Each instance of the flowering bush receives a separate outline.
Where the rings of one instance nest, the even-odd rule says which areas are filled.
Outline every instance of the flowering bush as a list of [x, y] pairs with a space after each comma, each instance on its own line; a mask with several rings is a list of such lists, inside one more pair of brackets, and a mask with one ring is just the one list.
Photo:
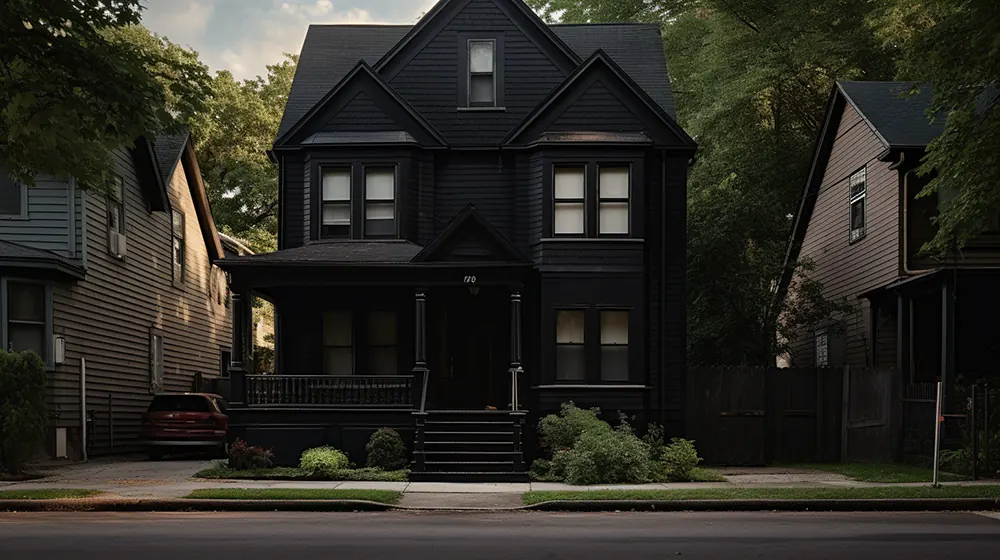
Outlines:
[[265, 469], [273, 466], [274, 455], [272, 451], [258, 446], [252, 446], [239, 438], [229, 447], [228, 454], [228, 465], [230, 469], [237, 470]]

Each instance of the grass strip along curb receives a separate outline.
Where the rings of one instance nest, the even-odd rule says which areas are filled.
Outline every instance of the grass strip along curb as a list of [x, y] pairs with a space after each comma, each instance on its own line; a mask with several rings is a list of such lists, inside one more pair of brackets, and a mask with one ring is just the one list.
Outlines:
[[385, 490], [350, 489], [292, 488], [220, 488], [216, 489], [203, 489], [195, 490], [186, 496], [187, 499], [234, 500], [281, 500], [285, 501], [304, 500], [345, 500], [364, 501], [390, 505], [397, 504], [402, 496], [402, 492]]
[[[850, 463], [844, 464], [836, 463], [834, 464], [797, 464], [781, 465], [786, 467], [805, 470], [809, 470], [839, 474], [860, 482], [883, 483], [931, 483], [933, 476], [933, 469], [902, 464], [856, 463]], [[943, 481], [955, 481], [968, 480], [968, 477], [942, 471], [939, 478]]]
[[282, 511], [325, 512], [385, 511], [395, 508], [389, 504], [359, 500], [225, 500], [199, 499], [133, 499], [119, 498], [114, 499], [60, 500], [0, 500], [0, 511], [25, 512], [145, 512], [224, 511], [247, 512]]
[[80, 489], [28, 489], [26, 490], [0, 490], [0, 500], [42, 500], [65, 499], [74, 499], [91, 498], [100, 495], [102, 492], [96, 490]]

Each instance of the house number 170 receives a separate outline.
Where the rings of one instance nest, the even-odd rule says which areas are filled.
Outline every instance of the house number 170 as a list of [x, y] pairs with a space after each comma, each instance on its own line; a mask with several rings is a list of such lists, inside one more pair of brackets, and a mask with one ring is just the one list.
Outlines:
[[464, 283], [467, 284], [474, 284], [478, 281], [476, 276], [465, 276], [464, 279]]

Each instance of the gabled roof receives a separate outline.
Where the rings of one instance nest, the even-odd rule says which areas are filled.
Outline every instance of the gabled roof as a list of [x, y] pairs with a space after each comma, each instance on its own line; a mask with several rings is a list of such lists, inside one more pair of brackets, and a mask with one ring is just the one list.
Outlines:
[[164, 184], [168, 184], [175, 168], [180, 159], [189, 137], [190, 133], [186, 131], [175, 134], [167, 134], [159, 135], [155, 138], [154, 145], [154, 151], [157, 161], [160, 175]]
[[169, 198], [167, 192], [167, 181], [161, 172], [161, 167], [154, 143], [144, 137], [140, 137], [135, 142], [131, 152], [135, 166], [137, 178], [145, 201], [150, 211], [164, 211], [169, 208]]
[[496, 249], [493, 260], [518, 263], [530, 263], [531, 261], [488, 220], [480, 213], [476, 209], [474, 205], [468, 204], [432, 242], [413, 258], [413, 262], [426, 262], [435, 261], [448, 256], [448, 250], [452, 245], [471, 230], [476, 230], [486, 237], [481, 241], [492, 247], [483, 247], [487, 249]]
[[[382, 73], [393, 76], [449, 23], [473, 0], [440, 0], [394, 47], [383, 56], [375, 67]], [[489, 0], [499, 9], [547, 54], [557, 66], [568, 72], [580, 62], [579, 56], [570, 48], [521, 0]]]
[[[837, 83], [837, 89], [859, 113], [887, 149], [924, 148], [944, 131], [945, 119], [940, 117], [932, 122], [926, 111], [934, 104], [931, 88], [914, 82], [878, 82], [845, 81]], [[919, 88], [917, 94], [909, 95], [914, 88]]]
[[501, 144], [507, 145], [520, 141], [529, 141], [535, 138], [521, 137], [537, 123], [542, 122], [546, 116], [551, 114], [559, 101], [573, 92], [578, 84], [582, 84], [590, 76], [600, 72], [605, 72], [620, 84], [654, 115], [668, 129], [677, 137], [682, 145], [695, 147], [696, 143], [660, 105], [643, 89], [603, 50], [598, 49], [571, 74], [567, 77], [565, 81], [551, 92], [548, 98], [544, 100], [512, 131], [508, 135]]
[[21, 244], [0, 240], [0, 268], [12, 275], [23, 275], [30, 278], [50, 278], [62, 280], [77, 280], [85, 277], [85, 268], [79, 260], [71, 259], [49, 251], [34, 248]]
[[[407, 34], [413, 26], [353, 25], [310, 25], [301, 52], [295, 75], [277, 135], [281, 137], [322, 99], [361, 61], [374, 65]], [[597, 49], [602, 49], [672, 117], [677, 116], [664, 54], [659, 26], [650, 24], [575, 24], [550, 26], [551, 31], [575, 52], [580, 59], [589, 58]]]
[[356, 63], [353, 69], [344, 76], [337, 85], [328, 92], [292, 126], [278, 136], [275, 142], [275, 147], [282, 145], [291, 139], [299, 132], [316, 116], [322, 113], [327, 106], [335, 101], [340, 93], [356, 80], [368, 78], [385, 94], [389, 97], [402, 112], [411, 119], [415, 125], [438, 145], [447, 145], [444, 137], [418, 112], [404, 99], [366, 62], [363, 60]]

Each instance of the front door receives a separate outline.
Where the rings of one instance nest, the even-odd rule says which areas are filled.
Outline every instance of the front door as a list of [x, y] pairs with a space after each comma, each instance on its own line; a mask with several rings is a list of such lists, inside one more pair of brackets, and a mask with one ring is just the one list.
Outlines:
[[429, 341], [438, 354], [431, 364], [435, 407], [457, 410], [481, 410], [491, 406], [503, 411], [510, 402], [504, 381], [509, 360], [506, 350], [508, 346], [508, 312], [504, 292], [485, 289], [474, 295], [466, 289], [453, 289], [429, 295], [429, 304], [435, 295], [441, 299], [436, 300], [438, 328], [431, 330], [440, 337], [436, 344]]

